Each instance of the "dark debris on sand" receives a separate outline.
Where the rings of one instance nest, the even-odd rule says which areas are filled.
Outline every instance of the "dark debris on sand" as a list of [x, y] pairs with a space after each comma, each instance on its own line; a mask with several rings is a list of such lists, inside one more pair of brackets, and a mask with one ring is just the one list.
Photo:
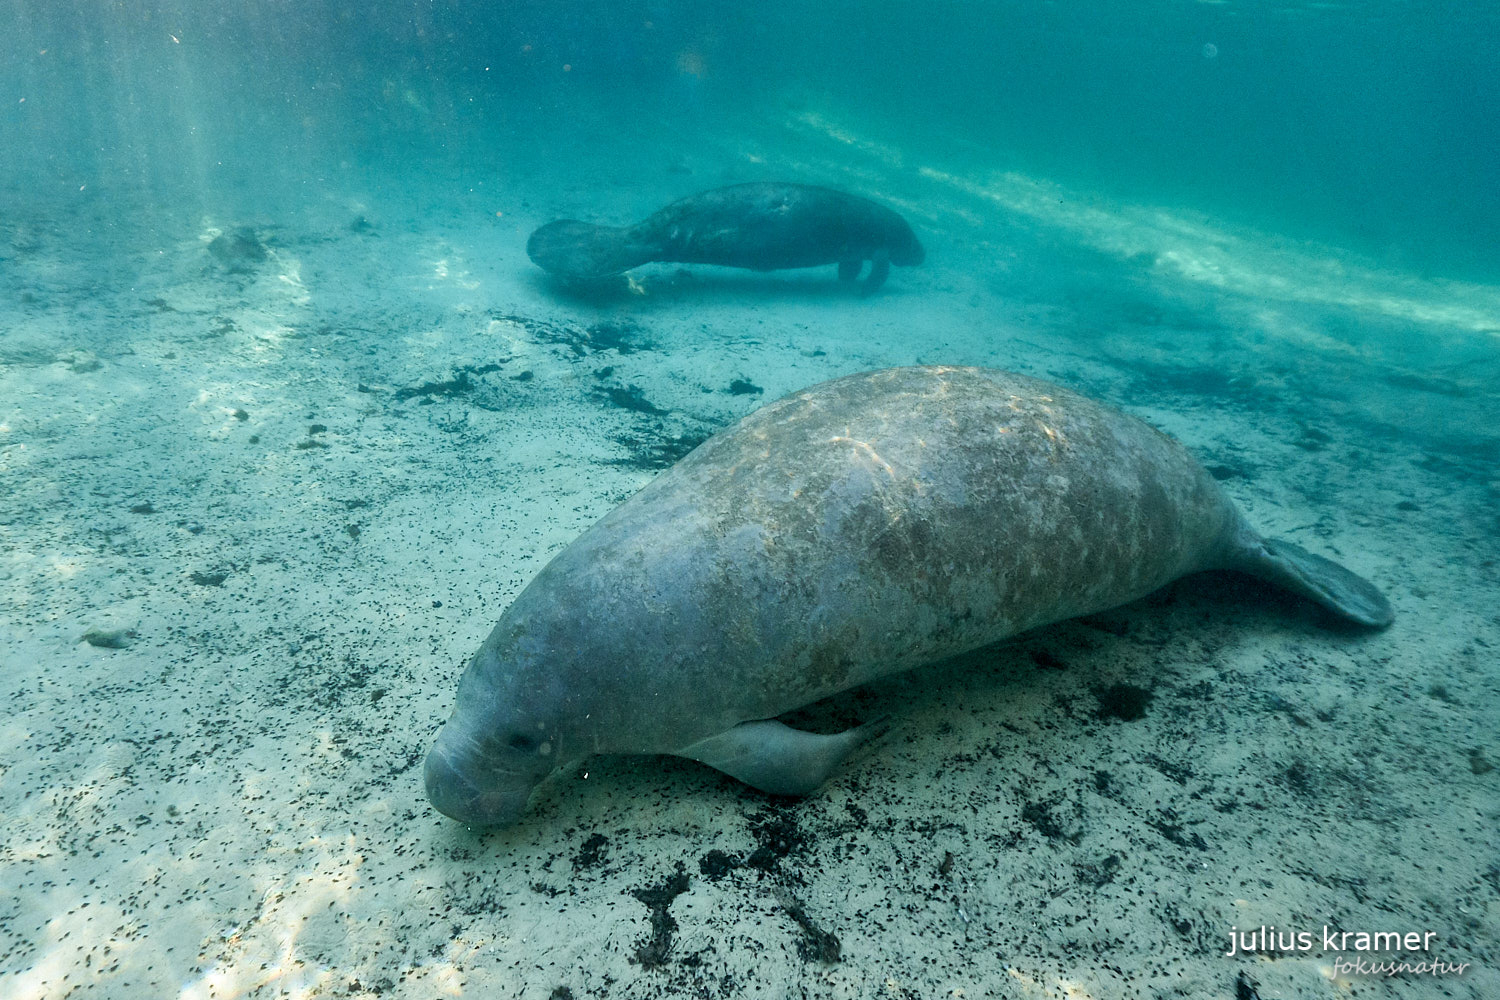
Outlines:
[[631, 384], [626, 386], [610, 385], [603, 386], [596, 392], [597, 396], [613, 407], [656, 416], [665, 416], [671, 411], [656, 406], [646, 399], [643, 390], [638, 386]]
[[246, 273], [269, 258], [269, 250], [254, 230], [249, 228], [240, 228], [217, 236], [207, 246], [208, 252], [223, 266], [232, 273]]
[[841, 961], [841, 944], [837, 936], [819, 927], [807, 912], [804, 904], [789, 892], [778, 893], [778, 900], [792, 920], [803, 932], [796, 945], [799, 956], [806, 960], [832, 964]]
[[442, 398], [463, 398], [480, 409], [497, 410], [499, 406], [473, 398], [475, 392], [482, 386], [475, 378], [501, 370], [500, 363], [474, 366], [460, 366], [451, 379], [424, 382], [419, 385], [398, 389], [392, 396], [397, 403], [417, 398], [424, 405]]
[[677, 863], [675, 874], [656, 887], [631, 890], [630, 894], [646, 906], [650, 915], [651, 935], [637, 947], [633, 956], [634, 960], [644, 968], [654, 968], [663, 965], [668, 961], [673, 945], [673, 936], [678, 929], [678, 924], [667, 910], [676, 897], [688, 891], [690, 884], [690, 879], [681, 862]]
[[643, 471], [659, 471], [670, 467], [709, 438], [709, 433], [685, 432], [675, 435], [658, 426], [654, 436], [647, 436], [623, 434], [614, 436], [614, 440], [626, 448], [629, 453], [628, 457], [611, 460], [609, 464], [628, 467]]
[[642, 335], [641, 327], [629, 320], [605, 320], [585, 326], [570, 322], [549, 320], [512, 314], [492, 314], [491, 319], [518, 325], [537, 341], [566, 347], [574, 356], [581, 357], [607, 350], [613, 350], [622, 355], [642, 350], [652, 350], [655, 346]]

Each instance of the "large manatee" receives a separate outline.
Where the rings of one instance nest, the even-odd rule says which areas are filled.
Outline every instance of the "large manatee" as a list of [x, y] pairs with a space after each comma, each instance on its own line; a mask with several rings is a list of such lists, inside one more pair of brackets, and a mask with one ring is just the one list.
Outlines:
[[766, 406], [705, 442], [561, 551], [515, 599], [464, 671], [454, 711], [425, 761], [426, 793], [440, 812], [476, 827], [515, 822], [537, 783], [557, 769], [598, 753], [674, 754], [697, 759], [770, 793], [805, 794], [822, 782], [866, 732], [812, 735], [772, 720], [781, 713], [883, 676], [962, 653], [1034, 627], [1130, 602], [1188, 573], [1232, 569], [1270, 581], [1365, 626], [1390, 624], [1393, 610], [1373, 586], [1340, 565], [1252, 530], [1212, 477], [1178, 444], [1146, 424], [1059, 387], [999, 370], [912, 366], [853, 375], [812, 387]]

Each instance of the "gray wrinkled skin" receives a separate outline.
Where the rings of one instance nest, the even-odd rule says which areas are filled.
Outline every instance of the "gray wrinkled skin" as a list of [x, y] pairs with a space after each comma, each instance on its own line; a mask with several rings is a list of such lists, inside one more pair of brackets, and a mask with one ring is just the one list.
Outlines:
[[861, 373], [816, 386], [766, 406], [710, 439], [588, 530], [547, 565], [506, 611], [461, 678], [456, 709], [427, 761], [428, 794], [441, 811], [476, 826], [516, 820], [536, 782], [555, 769], [595, 753], [673, 753], [749, 720], [763, 720], [873, 679], [977, 648], [1033, 627], [1130, 602], [1191, 571], [1240, 565], [1258, 542], [1214, 480], [1176, 443], [1145, 424], [1056, 386], [994, 369], [923, 367]]

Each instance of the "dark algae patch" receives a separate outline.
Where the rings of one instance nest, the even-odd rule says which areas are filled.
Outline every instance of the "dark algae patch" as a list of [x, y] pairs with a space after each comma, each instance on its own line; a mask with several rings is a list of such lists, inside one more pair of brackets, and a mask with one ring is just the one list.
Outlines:
[[789, 892], [784, 892], [779, 895], [779, 900], [788, 915], [803, 932], [796, 945], [798, 953], [803, 959], [831, 964], [841, 961], [841, 944], [836, 936], [818, 926], [807, 912], [804, 904]]
[[124, 629], [105, 630], [91, 629], [81, 637], [81, 641], [98, 648], [121, 649], [128, 647], [131, 641], [137, 634], [134, 630]]
[[732, 872], [744, 868], [754, 869], [767, 873], [777, 873], [784, 858], [806, 853], [810, 846], [810, 837], [802, 831], [792, 810], [769, 808], [749, 818], [749, 830], [757, 846], [748, 856], [741, 858], [719, 849], [710, 850], [699, 861], [700, 872], [711, 881], [717, 881]]
[[1078, 831], [1071, 830], [1058, 817], [1051, 802], [1040, 801], [1031, 801], [1022, 806], [1021, 819], [1052, 843], [1075, 842], [1082, 836]]
[[1194, 778], [1194, 773], [1190, 766], [1169, 761], [1154, 754], [1147, 754], [1144, 758], [1145, 762], [1164, 776], [1180, 785], [1186, 785], [1189, 779]]
[[1075, 862], [1074, 867], [1078, 880], [1082, 884], [1096, 889], [1113, 881], [1121, 865], [1121, 860], [1118, 854], [1111, 854], [1095, 862]]
[[622, 355], [653, 349], [654, 345], [643, 336], [639, 326], [630, 320], [605, 320], [586, 326], [564, 321], [556, 321], [510, 314], [496, 314], [491, 319], [518, 325], [535, 340], [564, 347], [577, 358], [612, 349]]
[[1186, 830], [1188, 823], [1181, 821], [1175, 811], [1169, 808], [1163, 810], [1159, 819], [1152, 819], [1145, 821], [1168, 841], [1179, 846], [1201, 851], [1209, 850], [1208, 845], [1199, 834]]
[[415, 398], [426, 398], [430, 397], [451, 398], [462, 396], [470, 392], [474, 387], [468, 373], [460, 371], [454, 378], [440, 381], [428, 381], [416, 386], [400, 389], [395, 392], [393, 398], [397, 401], [404, 401]]
[[597, 392], [610, 406], [650, 415], [665, 416], [671, 411], [656, 406], [647, 400], [642, 389], [632, 384], [624, 387], [616, 386], [604, 386]]
[[711, 881], [717, 881], [742, 866], [743, 862], [739, 859], [720, 849], [712, 849], [699, 860], [699, 868], [702, 875]]
[[1134, 721], [1144, 718], [1153, 696], [1150, 690], [1133, 685], [1117, 683], [1106, 688], [1096, 688], [1094, 693], [1099, 702], [1099, 707], [1095, 714], [1099, 719], [1118, 719], [1124, 721]]
[[319, 439], [318, 435], [326, 433], [328, 429], [325, 424], [315, 423], [308, 427], [307, 436], [296, 444], [296, 449], [303, 450], [330, 447], [327, 443]]
[[673, 937], [679, 926], [667, 910], [676, 897], [688, 891], [690, 878], [679, 861], [675, 873], [658, 887], [631, 890], [631, 895], [647, 907], [650, 916], [651, 928], [650, 936], [636, 947], [633, 958], [642, 968], [657, 968], [667, 963], [673, 946]]
[[630, 453], [628, 458], [614, 460], [611, 464], [622, 465], [646, 471], [655, 471], [670, 467], [711, 436], [705, 433], [685, 432], [676, 436], [661, 430], [656, 438], [631, 435], [617, 435], [614, 440], [625, 447]]
[[1480, 748], [1469, 748], [1467, 762], [1470, 772], [1476, 775], [1485, 775], [1496, 769], [1495, 765], [1486, 758]]
[[608, 845], [608, 839], [601, 834], [595, 833], [585, 840], [573, 861], [573, 868], [575, 872], [600, 866], [605, 861]]
[[593, 324], [586, 328], [587, 342], [595, 351], [613, 349], [622, 354], [633, 353], [637, 348], [640, 330], [634, 323], [627, 321], [605, 321]]
[[804, 853], [809, 846], [807, 837], [798, 826], [795, 816], [790, 810], [771, 809], [757, 815], [750, 820], [750, 831], [759, 845], [744, 862], [746, 866], [768, 871], [774, 870], [782, 860], [792, 855]]
[[398, 403], [417, 398], [422, 404], [429, 404], [439, 399], [450, 399], [467, 398], [471, 404], [485, 410], [499, 410], [497, 405], [485, 403], [469, 398], [483, 386], [476, 381], [476, 377], [500, 371], [502, 366], [497, 363], [473, 366], [463, 366], [455, 370], [454, 376], [449, 379], [423, 382], [419, 385], [398, 389], [392, 396]]
[[242, 228], [218, 235], [207, 246], [208, 253], [232, 273], [243, 273], [264, 262], [269, 258], [269, 250], [252, 228]]
[[802, 884], [803, 876], [797, 871], [794, 861], [810, 852], [814, 845], [814, 837], [799, 826], [796, 810], [772, 806], [748, 818], [749, 833], [757, 846], [743, 857], [718, 849], [711, 849], [698, 860], [699, 869], [704, 878], [716, 883], [735, 872], [742, 870], [751, 881], [770, 880], [773, 896], [800, 932], [794, 944], [798, 953], [805, 960], [831, 964], [841, 961], [841, 943], [836, 935], [820, 926], [790, 886]]

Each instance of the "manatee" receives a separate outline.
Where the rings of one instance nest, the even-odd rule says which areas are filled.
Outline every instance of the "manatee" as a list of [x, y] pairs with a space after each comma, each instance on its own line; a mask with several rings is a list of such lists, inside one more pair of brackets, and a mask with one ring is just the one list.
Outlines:
[[872, 265], [862, 287], [867, 294], [885, 282], [891, 263], [908, 267], [921, 264], [926, 255], [908, 223], [894, 211], [864, 198], [822, 187], [783, 183], [748, 183], [706, 191], [672, 203], [641, 222], [627, 227], [610, 227], [573, 220], [552, 221], [533, 232], [526, 245], [529, 259], [548, 272], [567, 281], [588, 281], [610, 276], [652, 261], [720, 265], [761, 271], [837, 264], [840, 280], [856, 280], [866, 260]]
[[782, 713], [884, 676], [967, 652], [1042, 625], [1131, 602], [1188, 573], [1224, 569], [1257, 576], [1363, 626], [1384, 627], [1394, 618], [1390, 605], [1370, 583], [1328, 559], [1255, 532], [1216, 482], [1182, 446], [1143, 422], [1059, 387], [1005, 371], [957, 367], [903, 367], [842, 377], [768, 404], [703, 443], [559, 552], [514, 600], [467, 666], [458, 686], [456, 706], [425, 761], [426, 792], [438, 811], [473, 827], [509, 824], [520, 816], [536, 783], [592, 754], [672, 754], [699, 760], [770, 794], [810, 793], [871, 730], [871, 724], [831, 736], [800, 731], [774, 720]]

